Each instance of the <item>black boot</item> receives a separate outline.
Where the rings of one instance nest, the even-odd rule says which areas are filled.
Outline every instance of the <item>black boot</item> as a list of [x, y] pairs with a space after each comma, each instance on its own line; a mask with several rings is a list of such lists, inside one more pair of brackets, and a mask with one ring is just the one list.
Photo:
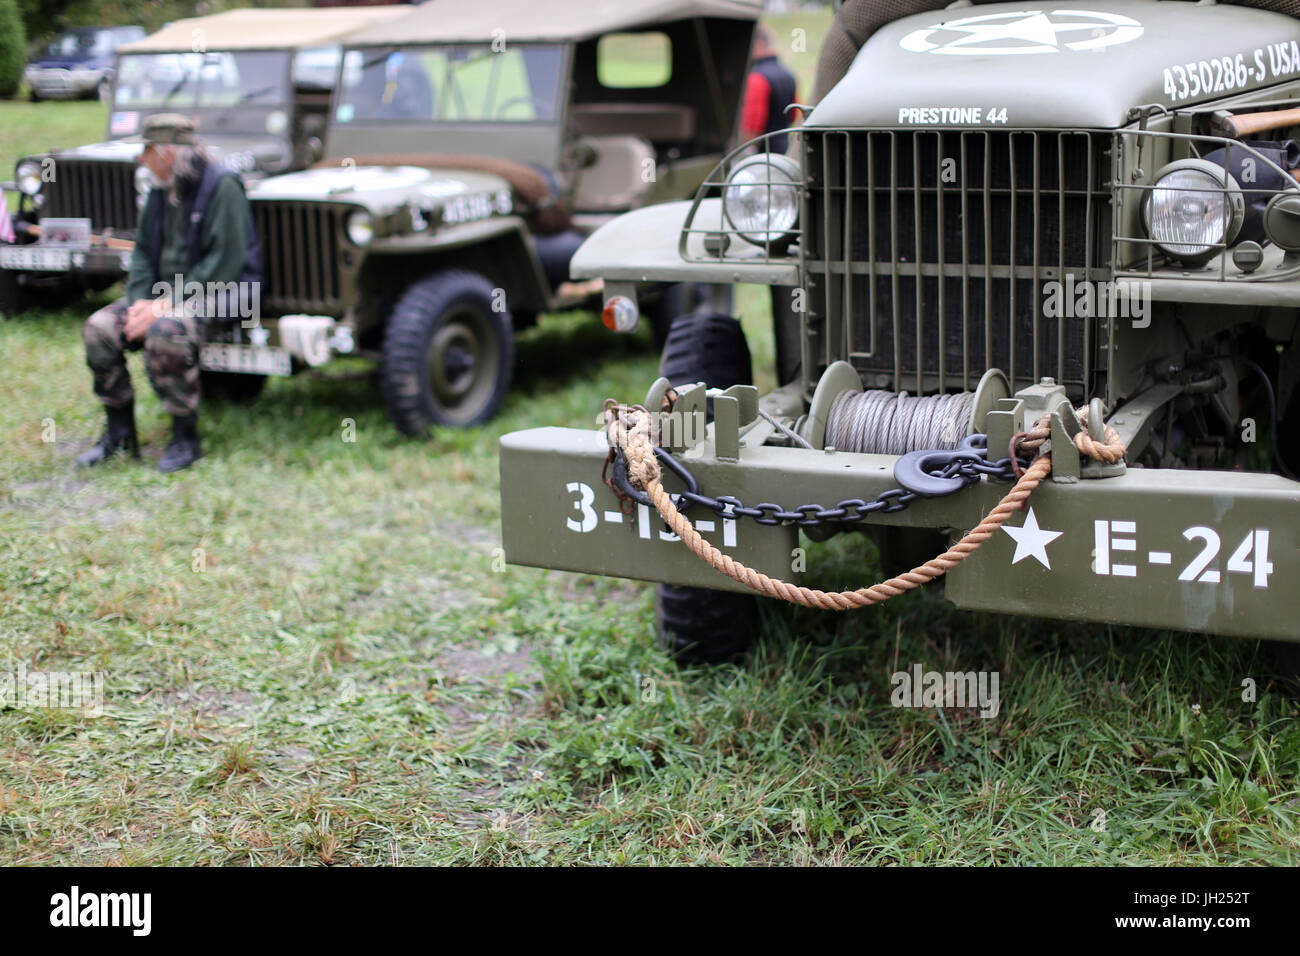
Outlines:
[[173, 416], [173, 439], [166, 449], [158, 464], [158, 471], [165, 473], [169, 473], [185, 469], [202, 457], [200, 442], [197, 430], [197, 414], [184, 416]]
[[139, 458], [138, 442], [135, 425], [133, 403], [118, 407], [106, 407], [107, 425], [97, 444], [77, 458], [77, 465], [83, 467], [92, 467], [100, 464], [118, 453], [123, 453], [132, 458]]

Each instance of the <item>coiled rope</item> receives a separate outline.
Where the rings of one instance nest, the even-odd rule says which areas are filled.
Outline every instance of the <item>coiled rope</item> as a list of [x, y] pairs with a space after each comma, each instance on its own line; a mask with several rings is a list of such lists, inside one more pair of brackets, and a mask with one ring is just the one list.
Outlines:
[[[1051, 454], [1040, 454], [1020, 475], [1010, 490], [977, 526], [944, 553], [908, 572], [863, 589], [827, 592], [772, 578], [733, 560], [700, 536], [687, 518], [678, 511], [669, 494], [661, 487], [661, 469], [654, 451], [656, 440], [655, 418], [642, 406], [618, 405], [611, 400], [605, 404], [605, 434], [610, 447], [621, 451], [626, 459], [630, 484], [646, 493], [665, 522], [695, 555], [718, 571], [764, 595], [807, 606], [830, 610], [848, 610], [877, 604], [936, 579], [968, 557], [997, 531], [1051, 472]], [[1095, 441], [1084, 428], [1073, 439], [1081, 454], [1110, 463], [1121, 461], [1126, 450], [1114, 428], [1106, 425], [1104, 441]], [[1027, 431], [1013, 439], [1017, 452], [1038, 450], [1050, 436], [1050, 415], [1044, 415]], [[1076, 413], [1086, 424], [1087, 408]]]

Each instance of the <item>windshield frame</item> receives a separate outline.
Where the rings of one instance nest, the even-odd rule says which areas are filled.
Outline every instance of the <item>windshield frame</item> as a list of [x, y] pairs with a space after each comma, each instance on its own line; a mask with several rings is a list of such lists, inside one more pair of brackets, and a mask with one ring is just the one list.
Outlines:
[[351, 46], [344, 44], [330, 104], [329, 123], [330, 128], [355, 129], [373, 126], [434, 128], [451, 130], [471, 128], [498, 127], [505, 129], [533, 129], [560, 126], [566, 122], [572, 91], [571, 73], [573, 62], [574, 43], [550, 41], [540, 42], [511, 42], [510, 47], [555, 49], [559, 55], [556, 71], [556, 87], [554, 91], [554, 107], [551, 117], [526, 119], [462, 119], [367, 116], [341, 121], [337, 118], [339, 109], [344, 104], [346, 64], [350, 53], [360, 53], [366, 63], [385, 50], [385, 58], [393, 53], [413, 54], [465, 47], [491, 47], [493, 41], [489, 39], [451, 42], [430, 42], [365, 46]]
[[[295, 105], [295, 94], [292, 81], [293, 64], [297, 50], [293, 48], [263, 50], [212, 50], [197, 54], [190, 50], [160, 51], [117, 54], [111, 112], [177, 112], [196, 115], [226, 114], [241, 111], [264, 111], [281, 110], [292, 111]], [[284, 59], [279, 65], [279, 91], [274, 101], [260, 99], [246, 103], [216, 104], [199, 102], [203, 91], [203, 73], [201, 69], [191, 99], [163, 102], [152, 101], [144, 103], [138, 101], [123, 103], [119, 101], [123, 62], [129, 58], [145, 59], [150, 58], [208, 54], [238, 56], [247, 54], [280, 56]]]

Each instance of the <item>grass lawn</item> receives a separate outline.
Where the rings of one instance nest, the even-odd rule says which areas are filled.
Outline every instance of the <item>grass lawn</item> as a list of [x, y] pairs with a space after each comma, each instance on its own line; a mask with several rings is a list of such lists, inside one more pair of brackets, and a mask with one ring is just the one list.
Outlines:
[[[71, 463], [101, 428], [80, 343], [80, 321], [108, 295], [0, 325], [4, 400], [0, 406], [0, 671], [103, 671], [104, 714], [0, 706], [0, 864], [770, 863], [1295, 864], [1300, 861], [1300, 731], [1296, 704], [1270, 681], [1268, 653], [1260, 643], [954, 612], [934, 589], [851, 615], [819, 615], [765, 602], [756, 652], [742, 665], [678, 670], [655, 645], [648, 585], [501, 565], [496, 440], [507, 431], [547, 424], [588, 426], [604, 398], [639, 399], [656, 372], [647, 334], [611, 336], [589, 315], [550, 316], [519, 339], [516, 384], [496, 422], [415, 443], [394, 433], [363, 366], [273, 382], [255, 403], [203, 407], [204, 462], [170, 478], [148, 467], [166, 442], [166, 418], [132, 358], [146, 460], [80, 474]], [[891, 707], [890, 674], [915, 661], [930, 669], [1000, 671], [1000, 713]], [[869, 544], [851, 535], [809, 549], [809, 577], [827, 587], [864, 584], [877, 574]], [[771, 342], [763, 296], [743, 288], [738, 299], [763, 387], [771, 386]], [[12, 129], [18, 104], [2, 104], [0, 130]], [[1258, 682], [1258, 700], [1242, 701], [1242, 679]]]

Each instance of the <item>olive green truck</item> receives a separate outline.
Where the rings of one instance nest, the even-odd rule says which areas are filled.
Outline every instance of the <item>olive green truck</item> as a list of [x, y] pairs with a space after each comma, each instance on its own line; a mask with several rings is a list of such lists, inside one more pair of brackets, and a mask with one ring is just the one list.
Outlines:
[[[852, 529], [869, 533], [888, 572], [920, 565], [966, 535], [1048, 454], [1051, 472], [972, 553], [938, 579], [958, 608], [1297, 642], [1300, 638], [1300, 351], [1300, 147], [1300, 19], [1275, 11], [1228, 4], [1107, 0], [1078, 5], [962, 4], [943, 9], [920, 0], [910, 16], [873, 24], [883, 5], [845, 3], [823, 52], [815, 105], [783, 155], [749, 142], [721, 161], [692, 199], [632, 211], [599, 228], [573, 257], [574, 275], [602, 278], [610, 325], [634, 327], [638, 282], [743, 283], [772, 288], [777, 388], [758, 395], [739, 323], [726, 313], [687, 316], [672, 326], [658, 380], [614, 412], [611, 430], [542, 427], [500, 439], [503, 541], [510, 563], [656, 581], [660, 634], [684, 655], [716, 660], [739, 651], [751, 635], [752, 591], [734, 565], [799, 585], [806, 545]], [[664, 489], [700, 536], [707, 564], [667, 524], [619, 428], [647, 421]], [[1119, 461], [1098, 460], [1089, 447], [1123, 446]]]

